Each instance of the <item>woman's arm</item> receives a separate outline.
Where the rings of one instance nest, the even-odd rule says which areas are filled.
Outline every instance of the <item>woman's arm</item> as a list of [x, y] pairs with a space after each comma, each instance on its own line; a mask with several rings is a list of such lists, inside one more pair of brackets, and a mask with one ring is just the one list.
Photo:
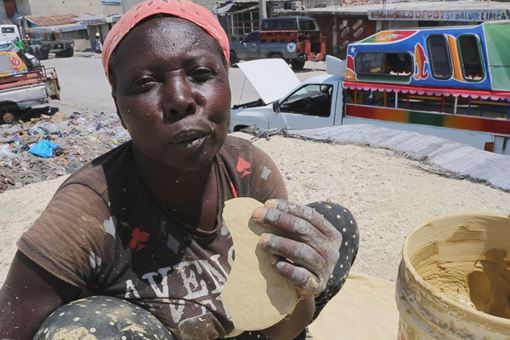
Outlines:
[[61, 305], [76, 299], [80, 293], [80, 289], [69, 284], [57, 278], [32, 261], [18, 250], [14, 258], [5, 282], [0, 291], [0, 339], [32, 339], [43, 321], [56, 309]]

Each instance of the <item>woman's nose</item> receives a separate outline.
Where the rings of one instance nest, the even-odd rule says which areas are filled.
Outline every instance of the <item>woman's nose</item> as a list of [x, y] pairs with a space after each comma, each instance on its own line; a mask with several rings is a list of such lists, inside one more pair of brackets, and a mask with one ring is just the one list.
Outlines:
[[164, 119], [171, 121], [176, 121], [188, 115], [196, 113], [196, 104], [191, 86], [185, 78], [186, 77], [177, 76], [166, 80], [163, 97], [164, 99], [163, 107]]

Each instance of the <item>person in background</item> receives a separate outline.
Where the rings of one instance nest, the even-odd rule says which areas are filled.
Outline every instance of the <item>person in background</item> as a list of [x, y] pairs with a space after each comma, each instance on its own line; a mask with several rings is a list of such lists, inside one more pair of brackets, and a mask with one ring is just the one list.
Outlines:
[[94, 39], [94, 51], [99, 54], [102, 53], [103, 49], [103, 45], [101, 37], [99, 32], [97, 32]]
[[25, 41], [22, 39], [18, 37], [14, 42], [14, 43], [18, 49], [22, 52], [26, 51], [25, 50]]
[[[354, 217], [344, 208], [325, 201], [307, 206], [289, 202], [282, 176], [269, 156], [246, 140], [228, 135], [230, 114], [229, 49], [228, 38], [217, 20], [209, 10], [187, 0], [150, 0], [133, 7], [114, 25], [105, 42], [102, 56], [103, 64], [122, 126], [128, 130], [131, 140], [96, 159], [69, 177], [59, 188], [41, 216], [17, 243], [18, 249], [0, 294], [0, 338], [35, 339], [62, 337], [64, 331], [100, 339], [117, 338], [216, 339], [236, 334], [240, 339], [304, 339], [306, 327], [343, 284], [356, 253], [359, 239]], [[273, 256], [275, 269], [295, 287], [299, 301], [294, 311], [279, 323], [264, 330], [237, 334], [219, 297], [235, 259], [232, 238], [222, 219], [223, 204], [229, 199], [242, 196], [254, 198], [265, 204], [253, 211], [252, 218], [267, 227], [267, 232], [260, 236], [260, 247]]]

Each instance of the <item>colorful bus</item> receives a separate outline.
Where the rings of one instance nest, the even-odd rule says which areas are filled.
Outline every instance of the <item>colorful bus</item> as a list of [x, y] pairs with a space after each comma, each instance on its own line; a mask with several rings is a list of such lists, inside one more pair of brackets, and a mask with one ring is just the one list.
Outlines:
[[363, 40], [349, 45], [346, 61], [346, 70], [343, 84], [345, 105], [343, 124], [374, 121], [379, 125], [394, 127], [405, 125], [405, 129], [452, 139], [499, 153], [510, 154], [510, 22], [487, 22], [474, 26], [440, 27], [381, 31]]

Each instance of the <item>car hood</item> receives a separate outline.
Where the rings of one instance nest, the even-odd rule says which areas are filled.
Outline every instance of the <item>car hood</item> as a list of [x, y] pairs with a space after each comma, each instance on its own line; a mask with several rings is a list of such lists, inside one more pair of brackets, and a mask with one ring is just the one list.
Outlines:
[[275, 101], [287, 94], [294, 88], [300, 84], [300, 81], [296, 75], [285, 61], [281, 59], [260, 59], [236, 64], [239, 65], [238, 66], [248, 79], [266, 105], [267, 104]]

